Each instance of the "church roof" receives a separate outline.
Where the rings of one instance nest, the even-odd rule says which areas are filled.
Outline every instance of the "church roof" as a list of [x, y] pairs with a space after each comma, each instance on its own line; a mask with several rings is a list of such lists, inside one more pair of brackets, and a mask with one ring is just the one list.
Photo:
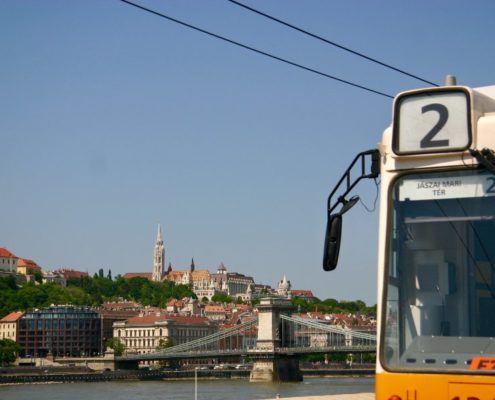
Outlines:
[[188, 271], [172, 271], [172, 270], [167, 274], [165, 279], [170, 280], [177, 280], [182, 279], [182, 277], [186, 274], [191, 273]]
[[191, 273], [193, 281], [198, 280], [210, 279], [210, 274], [208, 270], [204, 269], [200, 270], [196, 270]]

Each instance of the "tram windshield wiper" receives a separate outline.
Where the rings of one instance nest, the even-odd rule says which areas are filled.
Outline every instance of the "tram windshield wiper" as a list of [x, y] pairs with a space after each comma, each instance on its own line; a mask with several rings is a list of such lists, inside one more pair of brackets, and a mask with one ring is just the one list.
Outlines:
[[474, 149], [469, 149], [470, 154], [483, 166], [490, 172], [495, 175], [495, 154], [493, 150], [484, 147], [481, 151]]

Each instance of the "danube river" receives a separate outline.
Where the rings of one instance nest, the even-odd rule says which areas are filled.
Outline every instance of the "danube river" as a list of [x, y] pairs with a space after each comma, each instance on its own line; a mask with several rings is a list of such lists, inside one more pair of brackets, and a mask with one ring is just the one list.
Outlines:
[[[115, 381], [111, 382], [90, 383], [42, 384], [29, 384], [0, 386], [0, 400], [7, 400], [194, 400], [195, 390], [194, 381]], [[349, 378], [333, 377], [331, 378], [306, 378], [303, 382], [297, 383], [260, 384], [250, 383], [246, 380], [198, 380], [198, 400], [240, 400], [273, 399], [278, 393], [282, 399], [289, 397], [374, 392], [374, 378]]]

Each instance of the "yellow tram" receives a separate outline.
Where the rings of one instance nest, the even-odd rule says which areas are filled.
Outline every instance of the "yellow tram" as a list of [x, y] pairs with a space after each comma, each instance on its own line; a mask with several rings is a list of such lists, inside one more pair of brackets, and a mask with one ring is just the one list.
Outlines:
[[[410, 91], [399, 94], [394, 101], [392, 125], [385, 130], [378, 148], [358, 155], [330, 195], [328, 201], [328, 217], [323, 266], [327, 271], [337, 266], [343, 214], [357, 201], [357, 196], [346, 198], [361, 179], [381, 177], [378, 264], [378, 339], [376, 376], [376, 400], [495, 400], [495, 86], [473, 89], [452, 83], [448, 86]], [[351, 177], [357, 165], [357, 179]]]

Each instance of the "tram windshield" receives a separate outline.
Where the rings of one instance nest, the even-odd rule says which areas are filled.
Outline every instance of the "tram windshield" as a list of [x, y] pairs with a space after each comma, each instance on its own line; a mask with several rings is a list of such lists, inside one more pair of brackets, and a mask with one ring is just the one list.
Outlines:
[[381, 356], [383, 365], [390, 370], [458, 370], [478, 372], [488, 365], [495, 365], [495, 176], [484, 170], [464, 170], [438, 173], [407, 174], [397, 179], [393, 185], [389, 230], [389, 250], [386, 283], [385, 318]]

